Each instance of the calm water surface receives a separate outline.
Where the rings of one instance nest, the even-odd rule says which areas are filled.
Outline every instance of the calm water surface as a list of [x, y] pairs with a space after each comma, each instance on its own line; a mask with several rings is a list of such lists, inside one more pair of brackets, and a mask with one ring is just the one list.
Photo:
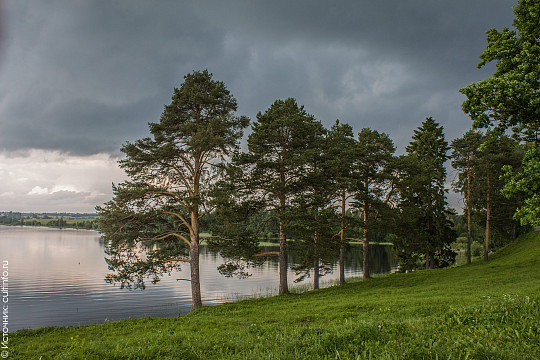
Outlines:
[[[94, 231], [24, 227], [12, 227], [0, 226], [0, 262], [8, 261], [9, 319], [9, 330], [14, 331], [22, 328], [99, 323], [106, 321], [149, 316], [156, 317], [169, 317], [188, 314], [191, 304], [190, 282], [175, 280], [189, 276], [189, 268], [185, 265], [182, 272], [173, 273], [154, 285], [148, 282], [146, 290], [126, 290], [103, 281], [108, 270], [104, 257], [104, 245], [98, 233]], [[251, 269], [252, 276], [246, 279], [224, 278], [216, 269], [224, 260], [202, 245], [200, 258], [201, 288], [204, 305], [216, 304], [234, 300], [244, 296], [270, 295], [277, 293], [278, 277], [277, 259], [268, 262], [261, 268]], [[397, 264], [392, 257], [390, 246], [372, 246], [372, 273], [385, 273], [393, 271]], [[353, 247], [347, 255], [346, 276], [362, 276], [362, 247]], [[322, 282], [338, 278], [337, 263], [334, 272], [323, 277]], [[289, 277], [292, 286], [295, 275], [291, 270]], [[293, 264], [295, 255], [291, 253], [288, 261]]]

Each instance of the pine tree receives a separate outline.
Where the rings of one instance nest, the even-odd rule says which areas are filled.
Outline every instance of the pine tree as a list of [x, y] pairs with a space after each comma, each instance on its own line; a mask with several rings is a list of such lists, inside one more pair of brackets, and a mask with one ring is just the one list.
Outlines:
[[351, 231], [351, 226], [353, 221], [347, 209], [348, 201], [353, 195], [354, 188], [353, 165], [355, 159], [356, 143], [351, 126], [347, 124], [343, 124], [338, 121], [329, 130], [327, 137], [328, 164], [335, 189], [334, 198], [334, 207], [338, 208], [340, 249], [339, 252], [339, 280], [341, 284], [345, 283], [345, 275], [344, 271], [345, 267], [345, 251], [347, 244], [347, 233]]
[[453, 184], [454, 188], [461, 192], [465, 197], [465, 204], [467, 212], [467, 263], [471, 264], [471, 240], [472, 218], [472, 192], [473, 182], [477, 181], [474, 173], [474, 169], [480, 155], [480, 147], [486, 138], [480, 133], [472, 130], [468, 130], [463, 137], [452, 141], [452, 167], [458, 171], [458, 179]]
[[363, 279], [370, 278], [369, 257], [369, 244], [371, 232], [373, 231], [377, 222], [385, 211], [391, 198], [395, 195], [395, 189], [394, 164], [393, 155], [395, 148], [391, 139], [387, 134], [365, 128], [358, 135], [358, 140], [356, 145], [355, 158], [353, 169], [355, 180], [354, 202], [353, 206], [361, 212], [361, 223], [363, 243]]
[[301, 188], [294, 194], [287, 229], [294, 237], [293, 245], [301, 262], [293, 268], [299, 274], [303, 274], [295, 281], [300, 281], [313, 270], [314, 289], [319, 288], [319, 279], [327, 273], [336, 259], [337, 250], [341, 244], [340, 239], [336, 236], [336, 214], [332, 205], [332, 201], [339, 189], [336, 177], [340, 162], [336, 162], [331, 146], [336, 138], [331, 138], [322, 131], [315, 136], [314, 141], [304, 154], [304, 171], [300, 180]]
[[429, 116], [415, 132], [412, 140], [406, 149], [408, 155], [400, 158], [402, 170], [402, 178], [400, 182], [400, 193], [401, 199], [400, 208], [402, 224], [400, 224], [401, 236], [396, 240], [395, 244], [402, 262], [402, 267], [414, 267], [424, 253], [425, 268], [432, 268], [445, 266], [453, 262], [456, 254], [451, 250], [450, 245], [455, 239], [455, 235], [447, 218], [448, 212], [445, 190], [446, 171], [444, 164], [448, 157], [449, 146], [444, 137], [443, 128]]
[[[124, 145], [122, 149], [126, 156], [119, 164], [126, 172], [130, 180], [113, 187], [113, 199], [101, 207], [97, 206], [99, 229], [107, 244], [107, 264], [116, 272], [107, 276], [108, 282], [120, 282], [122, 286], [145, 287], [144, 279], [150, 277], [154, 283], [164, 274], [180, 268], [179, 263], [184, 262], [189, 264], [192, 295], [192, 308], [202, 305], [199, 270], [199, 235], [201, 219], [210, 212], [209, 185], [216, 181], [214, 168], [237, 147], [242, 131], [249, 123], [248, 118], [232, 116], [237, 107], [237, 102], [222, 82], [212, 80], [212, 75], [206, 71], [189, 73], [180, 88], [175, 88], [170, 105], [166, 105], [159, 122], [149, 124], [152, 136]], [[147, 248], [145, 256], [139, 250]]]
[[[477, 179], [475, 192], [477, 211], [481, 212], [485, 221], [484, 261], [487, 261], [490, 248], [490, 240], [492, 236], [493, 220], [496, 220], [500, 228], [503, 223], [508, 227], [512, 227], [515, 225], [510, 223], [513, 214], [517, 207], [516, 201], [508, 200], [502, 196], [501, 191], [504, 185], [502, 175], [504, 174], [503, 167], [507, 165], [519, 166], [522, 156], [521, 152], [516, 141], [513, 140], [506, 136], [502, 136], [497, 139], [487, 141], [482, 147], [478, 157], [478, 161], [475, 163], [474, 172]], [[491, 134], [488, 132], [485, 137], [491, 138]]]
[[[239, 229], [246, 236], [242, 239], [228, 231], [227, 236], [221, 236], [213, 241], [214, 247], [222, 249], [229, 248], [227, 256], [239, 259], [236, 263], [231, 264], [230, 271], [234, 272], [236, 268], [242, 267], [239, 261], [259, 256], [279, 256], [279, 294], [288, 293], [287, 273], [288, 269], [287, 256], [287, 234], [295, 197], [305, 191], [307, 184], [303, 182], [305, 173], [309, 167], [308, 160], [318, 136], [322, 133], [323, 127], [314, 117], [298, 106], [295, 99], [290, 98], [285, 100], [276, 100], [267, 111], [257, 113], [257, 119], [252, 125], [252, 132], [248, 138], [248, 152], [235, 155], [234, 165], [229, 169], [229, 180], [225, 188], [229, 188], [229, 196], [222, 190], [223, 198], [229, 209], [228, 214], [223, 213], [220, 222], [227, 225], [231, 229]], [[262, 210], [270, 216], [263, 222], [263, 226], [274, 218], [279, 222], [279, 251], [250, 254], [245, 250], [258, 241], [257, 235], [263, 229], [253, 230], [248, 229], [249, 217]]]

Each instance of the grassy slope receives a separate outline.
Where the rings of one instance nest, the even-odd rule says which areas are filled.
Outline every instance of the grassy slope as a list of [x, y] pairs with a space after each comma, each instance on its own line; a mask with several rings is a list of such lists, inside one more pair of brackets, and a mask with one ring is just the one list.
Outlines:
[[100, 359], [314, 359], [318, 358], [355, 359], [373, 358], [384, 359], [540, 359], [540, 231], [521, 237], [509, 246], [493, 255], [487, 264], [480, 262], [456, 268], [414, 272], [409, 274], [396, 274], [382, 278], [300, 294], [245, 301], [210, 307], [204, 307], [183, 318], [126, 320], [98, 325], [62, 328], [47, 328], [20, 331], [10, 336], [10, 359]]

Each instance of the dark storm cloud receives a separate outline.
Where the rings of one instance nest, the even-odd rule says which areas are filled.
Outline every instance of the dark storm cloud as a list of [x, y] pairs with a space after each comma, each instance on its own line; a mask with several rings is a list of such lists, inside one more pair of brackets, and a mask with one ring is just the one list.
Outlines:
[[511, 25], [513, 1], [493, 0], [471, 1], [284, 1], [158, 1], [73, 1], [25, 2], [12, 0], [5, 3], [2, 21], [6, 22], [0, 69], [0, 150], [14, 151], [29, 148], [52, 149], [79, 154], [117, 152], [124, 141], [146, 136], [148, 121], [158, 121], [163, 105], [169, 102], [173, 87], [180, 85], [183, 75], [193, 70], [208, 68], [216, 79], [223, 80], [238, 100], [240, 113], [252, 117], [268, 108], [275, 99], [293, 96], [328, 126], [337, 118], [354, 126], [356, 131], [366, 126], [388, 132], [400, 147], [408, 142], [413, 131], [426, 116], [432, 116], [444, 124], [450, 138], [460, 135], [471, 123], [460, 111], [461, 98], [457, 89], [490, 74], [474, 69], [485, 46], [485, 30]]

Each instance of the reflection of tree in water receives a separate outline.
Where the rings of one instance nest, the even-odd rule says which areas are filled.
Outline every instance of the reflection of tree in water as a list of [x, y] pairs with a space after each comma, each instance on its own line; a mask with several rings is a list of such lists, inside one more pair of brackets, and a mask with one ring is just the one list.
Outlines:
[[[373, 273], [389, 273], [397, 264], [392, 252], [392, 246], [388, 245], [375, 245], [371, 244], [369, 254], [370, 267]], [[363, 250], [361, 245], [355, 245], [357, 244], [349, 246], [345, 254], [345, 264], [346, 268], [356, 271], [361, 271], [363, 268]]]
[[[370, 262], [370, 266], [374, 273], [389, 273], [398, 265], [397, 260], [393, 257], [392, 246], [388, 245], [370, 245], [370, 251], [369, 256]], [[345, 253], [345, 267], [351, 271], [361, 273], [363, 266], [363, 253], [361, 245], [353, 244], [355, 245], [349, 245]], [[200, 245], [200, 257], [209, 260], [217, 266], [223, 262], [222, 257], [217, 252], [213, 251], [206, 245]], [[292, 266], [299, 263], [299, 255], [294, 251], [288, 250], [288, 264]], [[269, 255], [267, 263], [269, 269], [278, 269], [278, 257]], [[269, 252], [278, 250], [280, 246], [262, 246], [260, 252]], [[143, 248], [147, 251], [155, 250], [160, 246], [155, 243], [146, 243]], [[105, 247], [104, 240], [100, 237], [98, 240], [100, 246]], [[333, 266], [333, 270], [338, 271], [338, 259]]]
[[98, 243], [101, 248], [105, 248], [106, 245], [105, 242], [104, 238], [101, 236], [100, 235], [97, 239]]
[[[397, 260], [394, 258], [391, 245], [370, 245], [370, 254], [369, 252], [370, 266], [374, 273], [389, 273], [398, 265]], [[345, 267], [355, 272], [361, 272], [363, 268], [363, 251], [361, 245], [350, 245], [346, 251], [345, 256]], [[216, 253], [211, 251], [205, 246], [201, 246], [201, 255], [208, 257], [217, 262], [222, 259]], [[290, 266], [294, 266], [300, 262], [300, 258], [294, 250], [290, 249], [288, 252], [288, 262]], [[278, 258], [275, 256], [268, 256], [268, 263], [269, 267], [277, 270], [278, 266]], [[260, 252], [270, 252], [279, 250], [279, 246], [262, 246]], [[336, 261], [333, 266], [333, 270], [338, 271], [338, 260], [336, 255]]]

